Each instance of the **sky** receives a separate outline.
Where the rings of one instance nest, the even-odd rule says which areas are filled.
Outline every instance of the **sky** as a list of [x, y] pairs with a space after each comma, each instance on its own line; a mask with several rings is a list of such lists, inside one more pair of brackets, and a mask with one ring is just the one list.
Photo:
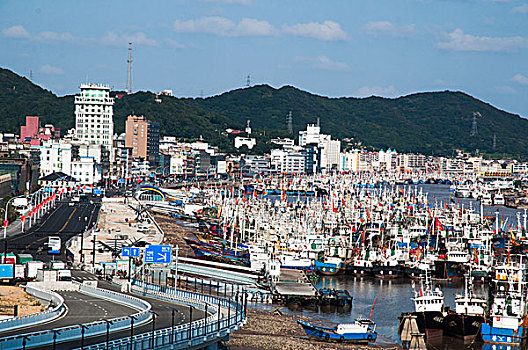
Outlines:
[[92, 1], [66, 1], [0, 0], [0, 67], [9, 69], [29, 78], [31, 71], [33, 82], [59, 95], [79, 93], [79, 84], [87, 82], [104, 83], [118, 90], [125, 90], [127, 78], [128, 42], [133, 46], [132, 91], [146, 90], [155, 92], [171, 88], [175, 96], [197, 97], [217, 95], [230, 90], [246, 86], [248, 74], [251, 85], [266, 84], [276, 87], [290, 85], [319, 95], [335, 97], [346, 96], [361, 97], [372, 96], [396, 97], [424, 91], [462, 91], [509, 112], [528, 118], [528, 0], [208, 0], [137, 1], [133, 0]]

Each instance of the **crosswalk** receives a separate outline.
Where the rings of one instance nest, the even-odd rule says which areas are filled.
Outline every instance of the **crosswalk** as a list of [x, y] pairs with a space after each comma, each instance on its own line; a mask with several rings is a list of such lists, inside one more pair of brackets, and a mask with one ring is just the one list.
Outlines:
[[85, 281], [97, 281], [98, 279], [97, 277], [93, 276], [72, 276], [72, 280], [77, 282], [82, 283]]

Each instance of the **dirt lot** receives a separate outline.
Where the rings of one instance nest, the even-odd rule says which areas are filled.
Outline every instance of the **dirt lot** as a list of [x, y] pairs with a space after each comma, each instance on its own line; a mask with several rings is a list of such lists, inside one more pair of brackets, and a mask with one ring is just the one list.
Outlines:
[[191, 250], [188, 246], [183, 239], [183, 237], [192, 235], [193, 230], [185, 229], [178, 225], [173, 218], [168, 215], [153, 213], [153, 217], [163, 230], [165, 234], [164, 239], [162, 244], [178, 245], [179, 249], [178, 252], [178, 256], [187, 257], [195, 257]]
[[[17, 305], [19, 306], [18, 313], [20, 315], [25, 315], [34, 313], [39, 312], [43, 310], [43, 308], [38, 301], [37, 301], [31, 296], [25, 292], [23, 288], [19, 287], [11, 286], [0, 286], [0, 306], [10, 306]], [[4, 307], [2, 310], [6, 310]]]

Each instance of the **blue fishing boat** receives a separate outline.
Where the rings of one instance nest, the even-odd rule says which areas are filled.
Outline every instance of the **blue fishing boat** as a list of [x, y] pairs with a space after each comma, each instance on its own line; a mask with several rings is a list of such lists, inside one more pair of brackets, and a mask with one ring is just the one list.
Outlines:
[[372, 343], [376, 341], [377, 337], [376, 328], [376, 324], [369, 319], [356, 319], [354, 323], [350, 324], [340, 324], [334, 327], [326, 327], [318, 326], [302, 320], [297, 321], [302, 327], [309, 338], [326, 341], [358, 343]]

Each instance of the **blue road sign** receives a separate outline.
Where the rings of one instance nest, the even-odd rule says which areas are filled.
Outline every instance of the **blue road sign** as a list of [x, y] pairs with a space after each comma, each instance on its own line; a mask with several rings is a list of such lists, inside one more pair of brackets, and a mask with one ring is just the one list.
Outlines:
[[95, 195], [100, 195], [102, 194], [102, 190], [100, 189], [93, 189], [92, 193]]
[[151, 245], [146, 248], [145, 252], [144, 263], [171, 263], [171, 246], [167, 245]]
[[139, 257], [140, 255], [140, 248], [136, 247], [122, 247], [122, 251], [121, 256], [124, 257]]
[[124, 184], [125, 183], [125, 179], [119, 179], [118, 182], [120, 184]]

